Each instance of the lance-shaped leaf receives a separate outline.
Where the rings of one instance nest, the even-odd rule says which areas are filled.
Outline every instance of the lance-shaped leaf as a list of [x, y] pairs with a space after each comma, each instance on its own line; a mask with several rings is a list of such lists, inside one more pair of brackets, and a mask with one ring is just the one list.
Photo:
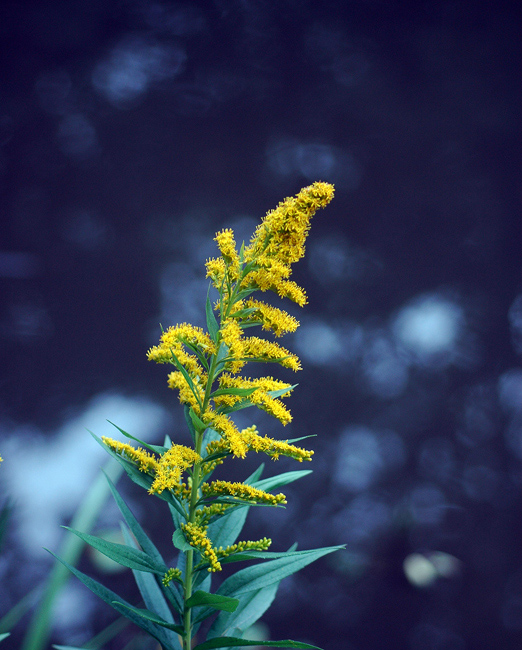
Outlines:
[[131, 569], [164, 575], [168, 568], [163, 564], [159, 564], [144, 552], [126, 545], [110, 542], [99, 537], [83, 533], [66, 526], [62, 526], [74, 534], [104, 555], [121, 565]]
[[297, 470], [293, 471], [287, 472], [252, 483], [252, 487], [266, 491], [274, 490], [291, 483], [312, 473], [312, 470]]
[[10, 633], [3, 633], [1, 634], [0, 635], [0, 641], [4, 640], [5, 639], [10, 636]]
[[[159, 624], [164, 627], [168, 627], [170, 631], [164, 631], [174, 648], [179, 646], [179, 638], [171, 631], [175, 628], [169, 627], [174, 624], [174, 619], [165, 599], [162, 591], [154, 575], [134, 569], [133, 574], [140, 593], [148, 610], [139, 610], [142, 612], [149, 612], [149, 617], [154, 616], [159, 620], [166, 622], [169, 625]], [[136, 546], [127, 528], [122, 523], [122, 532], [127, 545], [132, 546]], [[144, 617], [143, 613], [139, 614]]]
[[184, 630], [183, 626], [170, 623], [161, 618], [161, 617], [146, 609], [137, 608], [128, 604], [125, 604], [120, 601], [116, 601], [111, 605], [118, 611], [125, 616], [129, 611], [146, 620], [179, 634], [183, 634]]
[[196, 646], [193, 650], [211, 650], [215, 648], [234, 647], [259, 646], [261, 642], [263, 647], [294, 648], [304, 650], [321, 650], [319, 647], [304, 643], [298, 642], [292, 640], [270, 641], [264, 641], [243, 639], [234, 637], [222, 637], [208, 640]]
[[107, 420], [110, 424], [120, 431], [124, 436], [137, 442], [144, 447], [158, 454], [161, 454], [168, 450], [168, 447], [153, 445], [151, 445], [137, 438], [120, 428], [120, 427], [109, 420]]
[[209, 593], [198, 589], [186, 602], [184, 607], [190, 608], [198, 606], [208, 606], [218, 610], [222, 610], [228, 612], [234, 612], [239, 604], [239, 600], [232, 598]]
[[216, 593], [233, 597], [263, 588], [280, 581], [284, 578], [300, 570], [309, 564], [328, 554], [345, 548], [343, 545], [295, 552], [291, 557], [284, 557], [266, 562], [242, 569], [225, 580], [218, 589]]
[[266, 588], [244, 594], [239, 602], [239, 605], [233, 613], [221, 612], [212, 625], [206, 638], [213, 638], [236, 634], [239, 632], [243, 632], [253, 625], [266, 611], [272, 603], [276, 595], [280, 583], [276, 583]]
[[210, 292], [210, 284], [207, 293], [206, 305], [205, 305], [207, 328], [209, 333], [214, 343], [217, 343], [218, 336], [219, 326], [214, 313], [211, 303], [209, 294]]
[[163, 629], [152, 622], [138, 615], [132, 611], [133, 606], [131, 605], [111, 590], [107, 588], [69, 564], [50, 551], [48, 552], [65, 566], [85, 585], [95, 594], [115, 609], [119, 610], [115, 607], [115, 603], [125, 606], [124, 611], [119, 612], [158, 641], [163, 646], [163, 650], [178, 650], [178, 647], [173, 646], [165, 636]]

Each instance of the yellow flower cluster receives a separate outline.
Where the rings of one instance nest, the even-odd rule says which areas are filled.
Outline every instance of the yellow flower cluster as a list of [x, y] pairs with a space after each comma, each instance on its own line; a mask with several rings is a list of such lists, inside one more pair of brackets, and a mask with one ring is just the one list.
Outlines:
[[251, 309], [255, 310], [248, 315], [247, 321], [259, 321], [262, 325], [263, 330], [272, 330], [276, 336], [281, 336], [286, 333], [295, 331], [299, 325], [299, 321], [285, 311], [262, 302], [250, 298], [245, 304], [246, 309]]
[[[219, 380], [220, 389], [235, 388], [245, 388], [243, 389], [255, 388], [256, 390], [248, 396], [248, 400], [260, 408], [278, 419], [285, 425], [290, 422], [292, 418], [290, 413], [280, 400], [269, 395], [268, 392], [284, 389], [288, 390], [285, 396], [291, 393], [292, 385], [270, 377], [264, 377], [257, 379], [249, 379], [241, 377], [233, 377], [228, 374], [223, 374]], [[242, 396], [228, 393], [215, 398], [216, 406], [222, 405], [231, 406], [244, 400]]]
[[277, 362], [284, 367], [297, 371], [301, 369], [300, 359], [296, 355], [291, 353], [285, 348], [274, 342], [267, 341], [257, 337], [249, 337], [244, 339], [244, 352], [245, 358], [255, 361], [273, 362]]
[[184, 533], [188, 543], [193, 547], [199, 551], [203, 559], [210, 564], [208, 571], [210, 572], [221, 571], [221, 565], [218, 560], [216, 552], [212, 545], [212, 544], [206, 533], [206, 527], [200, 526], [199, 525], [189, 522], [185, 524], [181, 523], [181, 528]]
[[276, 440], [265, 436], [263, 437], [258, 434], [256, 426], [254, 425], [242, 431], [243, 438], [248, 445], [250, 449], [256, 452], [263, 452], [270, 456], [274, 460], [278, 460], [281, 455], [292, 458], [300, 462], [312, 460], [313, 451], [304, 449], [290, 444], [285, 441]]
[[228, 546], [224, 549], [220, 547], [216, 549], [218, 557], [221, 559], [228, 556], [245, 551], [252, 550], [266, 551], [270, 546], [273, 540], [265, 537], [256, 541], [242, 541]]
[[230, 229], [225, 229], [217, 233], [215, 239], [224, 261], [228, 265], [230, 278], [232, 280], [236, 280], [239, 276], [239, 256], [237, 252], [233, 231]]
[[174, 363], [173, 354], [190, 374], [201, 375], [202, 369], [196, 356], [185, 351], [184, 344], [188, 344], [196, 347], [204, 352], [207, 356], [215, 352], [215, 347], [211, 337], [200, 328], [187, 323], [183, 323], [169, 328], [160, 336], [160, 344], [151, 348], [147, 354], [147, 358], [158, 363]]
[[157, 463], [155, 470], [155, 478], [149, 490], [151, 494], [159, 494], [168, 488], [174, 490], [180, 487], [181, 476], [184, 471], [196, 463], [201, 461], [201, 456], [192, 449], [182, 445], [173, 444], [170, 449], [165, 452]]
[[[278, 460], [280, 456], [284, 456], [292, 458], [299, 462], [306, 461], [311, 461], [314, 453], [312, 450], [307, 450], [288, 443], [289, 442], [272, 439], [266, 436], [260, 436], [256, 426], [253, 425], [239, 432], [243, 441], [247, 446], [249, 450], [265, 453], [274, 460]], [[207, 447], [207, 453], [232, 452], [226, 440], [212, 441]]]
[[217, 480], [210, 483], [204, 483], [201, 487], [202, 493], [205, 497], [224, 496], [229, 496], [246, 501], [251, 501], [257, 503], [264, 503], [268, 505], [276, 505], [286, 503], [286, 498], [284, 494], [273, 495], [262, 490], [253, 487], [244, 483], [223, 481], [224, 480]]
[[129, 444], [120, 442], [106, 436], [102, 436], [102, 442], [118, 454], [125, 458], [138, 464], [139, 470], [146, 473], [154, 473], [159, 463], [153, 455], [141, 448], [135, 448]]
[[245, 250], [245, 259], [249, 260], [254, 259], [262, 254], [268, 257], [272, 257], [287, 265], [294, 263], [304, 256], [304, 244], [310, 228], [310, 220], [317, 210], [324, 207], [332, 200], [334, 193], [333, 185], [322, 182], [316, 182], [311, 185], [302, 189], [295, 197], [289, 197], [282, 201], [275, 210], [269, 211], [256, 230], [249, 245]]
[[208, 411], [205, 415], [209, 421], [210, 425], [214, 429], [219, 432], [226, 441], [227, 447], [232, 453], [234, 456], [244, 458], [248, 450], [248, 446], [243, 439], [241, 434], [232, 420], [226, 415], [217, 413], [213, 411]]
[[169, 568], [165, 574], [162, 579], [162, 583], [166, 588], [173, 580], [177, 580], [181, 579], [182, 573], [180, 569], [174, 568]]

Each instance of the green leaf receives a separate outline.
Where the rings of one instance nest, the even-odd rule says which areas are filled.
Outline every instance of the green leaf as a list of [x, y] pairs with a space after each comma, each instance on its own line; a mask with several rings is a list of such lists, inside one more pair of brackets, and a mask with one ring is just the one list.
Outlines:
[[109, 420], [106, 421], [113, 426], [124, 435], [124, 436], [137, 442], [144, 447], [160, 455], [164, 453], [168, 450], [168, 447], [153, 445], [151, 445], [131, 435]]
[[234, 612], [239, 604], [239, 600], [215, 594], [208, 593], [199, 589], [186, 601], [185, 606], [186, 608], [190, 608], [203, 605], [212, 607], [212, 608], [229, 612]]
[[268, 391], [267, 394], [273, 398], [277, 398], [291, 391], [296, 388], [298, 385], [298, 383], [287, 388], [277, 389], [279, 390]]
[[[170, 625], [174, 625], [174, 619], [165, 599], [162, 590], [153, 574], [135, 570], [134, 569], [133, 574], [140, 593], [146, 606], [148, 611], [158, 617], [163, 621], [166, 621]], [[135, 544], [127, 528], [122, 523], [122, 531], [126, 543], [130, 546]], [[179, 639], [171, 631], [166, 633], [173, 646], [179, 646]], [[164, 627], [168, 627], [162, 624]]]
[[214, 547], [221, 547], [225, 548], [230, 545], [234, 544], [242, 530], [249, 510], [249, 506], [242, 506], [240, 507], [235, 507], [214, 522], [211, 523], [208, 528], [208, 535], [211, 540]]
[[112, 604], [115, 609], [124, 615], [126, 615], [126, 611], [130, 611], [142, 618], [160, 626], [168, 629], [180, 634], [184, 634], [184, 628], [180, 625], [173, 624], [166, 621], [159, 616], [146, 609], [137, 608], [128, 604], [125, 604], [119, 601], [114, 601]]
[[210, 284], [207, 292], [206, 307], [205, 305], [206, 312], [206, 316], [207, 328], [210, 335], [215, 344], [217, 343], [219, 328], [211, 303], [209, 294], [210, 292]]
[[163, 576], [168, 568], [163, 564], [159, 565], [144, 552], [125, 545], [107, 541], [99, 537], [83, 533], [66, 526], [62, 526], [107, 557], [113, 560], [119, 564], [128, 568], [157, 574]]
[[245, 397], [250, 395], [258, 389], [257, 387], [243, 388], [239, 388], [232, 387], [226, 388], [218, 389], [211, 393], [210, 397], [213, 398], [222, 395], [230, 395], [245, 396]]
[[[105, 602], [121, 613], [130, 620], [158, 641], [163, 646], [163, 650], [179, 650], [179, 646], [173, 646], [165, 637], [164, 630], [148, 620], [138, 615], [132, 611], [133, 607], [111, 590], [107, 588], [69, 564], [50, 551], [47, 551], [52, 555], [75, 575], [80, 581]], [[120, 605], [127, 606], [124, 611], [120, 611], [114, 604], [119, 603]]]
[[86, 648], [82, 648], [73, 646], [69, 646], [57, 645], [53, 644], [52, 647], [53, 648], [56, 650], [89, 650]]
[[226, 579], [217, 590], [218, 594], [233, 597], [237, 597], [245, 593], [263, 588], [280, 581], [284, 578], [300, 570], [309, 564], [328, 554], [345, 548], [343, 545], [295, 552], [291, 557], [286, 556], [243, 569]]
[[232, 613], [223, 612], [217, 617], [209, 631], [207, 638], [213, 638], [236, 634], [239, 632], [243, 632], [253, 625], [266, 611], [272, 603], [276, 595], [280, 583], [276, 583], [266, 588], [244, 594], [241, 599], [238, 608]]
[[184, 552], [194, 550], [192, 546], [187, 542], [182, 530], [178, 528], [173, 534], [172, 539], [173, 545], [181, 551]]
[[252, 483], [252, 487], [266, 491], [272, 491], [295, 481], [313, 472], [310, 470], [297, 470], [293, 471], [287, 472]]
[[315, 646], [290, 640], [274, 641], [265, 641], [242, 639], [234, 637], [222, 637], [208, 640], [203, 643], [197, 645], [193, 650], [211, 650], [215, 648], [253, 646], [259, 646], [261, 643], [263, 647], [294, 648], [304, 650], [322, 650], [316, 646]]
[[0, 641], [4, 640], [5, 639], [10, 636], [10, 633], [3, 633], [1, 634], [0, 635]]
[[141, 526], [117, 490], [110, 477], [106, 475], [107, 482], [117, 505], [124, 519], [139, 545], [148, 556], [158, 565], [165, 565], [163, 558], [154, 544], [146, 534]]
[[206, 431], [204, 430], [208, 427], [207, 426], [197, 415], [194, 411], [192, 407], [189, 407], [189, 416], [193, 425], [194, 426], [196, 431], [201, 432]]

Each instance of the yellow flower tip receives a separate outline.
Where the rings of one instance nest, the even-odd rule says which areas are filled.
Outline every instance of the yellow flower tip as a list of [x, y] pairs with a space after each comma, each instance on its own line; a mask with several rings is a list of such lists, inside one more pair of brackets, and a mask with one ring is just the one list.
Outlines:
[[199, 525], [189, 522], [185, 524], [181, 523], [181, 528], [184, 533], [188, 543], [199, 551], [201, 555], [210, 565], [208, 571], [212, 572], [221, 571], [221, 565], [217, 557], [216, 551], [212, 546], [211, 542], [206, 533], [206, 527], [200, 526]]
[[182, 575], [181, 570], [176, 568], [170, 568], [164, 575], [162, 579], [162, 584], [166, 587], [174, 580], [180, 580]]
[[121, 456], [137, 464], [139, 470], [145, 473], [153, 473], [157, 466], [157, 460], [153, 455], [139, 447], [135, 448], [127, 443], [123, 443], [108, 437], [102, 435], [102, 442], [108, 447]]
[[202, 486], [202, 495], [211, 497], [228, 496], [247, 501], [258, 503], [264, 503], [268, 505], [276, 505], [286, 503], [286, 498], [284, 494], [274, 495], [244, 483], [223, 481], [224, 480], [217, 480], [210, 483], [204, 483]]

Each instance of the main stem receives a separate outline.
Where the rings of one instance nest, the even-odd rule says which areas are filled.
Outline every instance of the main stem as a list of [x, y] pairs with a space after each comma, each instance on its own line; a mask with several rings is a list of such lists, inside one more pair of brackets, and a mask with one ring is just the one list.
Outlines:
[[[200, 463], [196, 463], [193, 470], [188, 522], [194, 523], [196, 516], [196, 508], [200, 483]], [[184, 603], [186, 603], [192, 594], [193, 583], [194, 551], [192, 549], [186, 552], [186, 562], [184, 584]], [[192, 642], [192, 627], [191, 608], [184, 607], [183, 620], [184, 627], [183, 642], [183, 650], [191, 650]], [[202, 412], [205, 412], [209, 402], [220, 344], [218, 344], [218, 348], [212, 358], [203, 405]], [[204, 432], [196, 431], [195, 450], [200, 456]]]

